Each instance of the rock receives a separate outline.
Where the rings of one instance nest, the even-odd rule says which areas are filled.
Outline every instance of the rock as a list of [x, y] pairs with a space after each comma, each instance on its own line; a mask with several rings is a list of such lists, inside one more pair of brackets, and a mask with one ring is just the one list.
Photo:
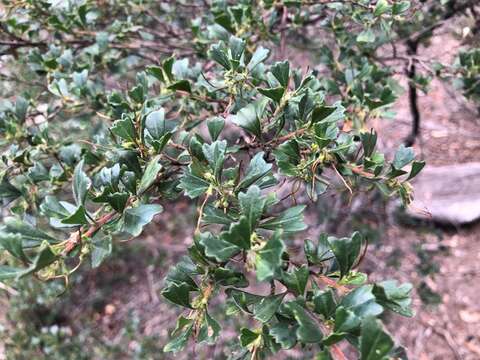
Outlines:
[[452, 225], [458, 225], [470, 223], [480, 219], [480, 162], [466, 163], [435, 167], [426, 167], [413, 182], [414, 190], [414, 200], [408, 210], [408, 214], [414, 217]]

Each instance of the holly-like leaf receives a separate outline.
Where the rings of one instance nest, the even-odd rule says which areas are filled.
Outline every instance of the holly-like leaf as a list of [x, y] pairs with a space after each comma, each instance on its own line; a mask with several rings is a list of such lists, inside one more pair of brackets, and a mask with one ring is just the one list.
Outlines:
[[303, 205], [300, 205], [289, 208], [279, 215], [273, 218], [261, 223], [260, 227], [266, 229], [273, 230], [280, 229], [287, 233], [293, 233], [305, 230], [307, 227], [303, 220], [303, 210], [307, 207]]
[[389, 354], [392, 350], [394, 346], [394, 343], [389, 334], [384, 331], [380, 323], [374, 317], [368, 317], [362, 322], [362, 326], [360, 340], [360, 360], [385, 360], [389, 358]]
[[233, 115], [229, 117], [234, 123], [242, 128], [248, 132], [260, 138], [262, 133], [261, 126], [261, 119], [263, 116], [267, 102], [265, 99], [261, 99], [249, 104], [238, 111], [236, 115]]
[[95, 268], [101, 265], [101, 264], [107, 257], [111, 255], [112, 251], [112, 239], [111, 235], [101, 235], [97, 234], [92, 238], [91, 245], [91, 262], [92, 268]]
[[52, 250], [48, 243], [44, 242], [41, 246], [36, 256], [33, 260], [29, 267], [23, 270], [17, 274], [17, 279], [22, 278], [33, 273], [38, 271], [48, 266], [57, 260], [57, 256]]
[[218, 116], [210, 118], [207, 121], [207, 125], [210, 136], [213, 142], [217, 140], [225, 125], [225, 119], [221, 117]]
[[210, 50], [208, 52], [208, 56], [227, 70], [231, 70], [231, 64], [224, 45], [220, 43], [219, 44], [215, 44], [211, 46]]
[[239, 193], [238, 197], [242, 214], [245, 215], [250, 227], [250, 233], [254, 230], [263, 213], [265, 207], [266, 199], [261, 194], [259, 186], [252, 185], [246, 193]]
[[112, 125], [110, 129], [112, 133], [128, 141], [134, 141], [136, 138], [136, 132], [134, 124], [131, 118], [127, 116], [123, 116], [122, 119], [116, 120]]
[[297, 166], [300, 162], [300, 150], [297, 141], [293, 139], [278, 146], [273, 152], [276, 159], [277, 164], [282, 174], [289, 176], [294, 176], [298, 175], [298, 171]]
[[296, 344], [297, 340], [296, 335], [296, 331], [298, 326], [294, 326], [286, 321], [281, 321], [269, 327], [269, 333], [278, 344], [284, 349], [291, 349]]
[[21, 234], [15, 233], [6, 233], [0, 232], [0, 243], [1, 247], [9, 252], [13, 256], [23, 261], [28, 262], [28, 259], [23, 250], [22, 238]]
[[163, 350], [165, 352], [173, 352], [175, 353], [183, 349], [187, 343], [189, 338], [193, 332], [194, 321], [181, 316], [177, 321], [176, 329], [171, 333], [172, 339], [169, 343], [166, 344]]
[[203, 153], [211, 168], [217, 180], [220, 180], [221, 174], [222, 174], [223, 166], [225, 159], [225, 155], [227, 147], [227, 142], [224, 140], [220, 141], [216, 141], [211, 144], [203, 144], [202, 149]]
[[410, 147], [405, 147], [402, 143], [397, 150], [395, 154], [394, 159], [392, 163], [392, 166], [397, 170], [399, 170], [414, 160], [415, 155], [413, 149]]
[[285, 92], [285, 88], [281, 86], [277, 86], [279, 87], [269, 88], [257, 88], [260, 93], [273, 100], [277, 103], [281, 103], [280, 102]]
[[254, 318], [264, 323], [268, 322], [274, 315], [278, 309], [282, 302], [284, 297], [285, 297], [286, 293], [281, 294], [268, 296], [263, 298], [260, 302], [254, 304], [253, 308]]
[[57, 243], [61, 241], [57, 239], [36, 228], [25, 222], [23, 222], [14, 218], [8, 218], [4, 220], [5, 230], [6, 233], [16, 233], [22, 236], [23, 243], [23, 247], [26, 248], [35, 247], [41, 245], [41, 243], [45, 241], [51, 244]]
[[192, 165], [190, 165], [180, 180], [179, 187], [184, 190], [185, 194], [191, 198], [195, 198], [201, 195], [206, 193], [210, 186], [210, 183], [201, 177], [200, 175]]
[[213, 258], [219, 262], [225, 262], [231, 259], [233, 256], [241, 251], [241, 248], [235, 244], [231, 242], [227, 241], [222, 237], [216, 237], [209, 233], [202, 233], [199, 240], [200, 244], [204, 247], [205, 255], [209, 257]]
[[282, 62], [277, 62], [273, 65], [272, 66], [270, 70], [273, 75], [278, 81], [283, 88], [287, 88], [289, 80], [290, 74], [290, 65], [288, 61], [284, 61]]
[[404, 316], [410, 317], [413, 316], [413, 312], [410, 306], [412, 301], [411, 298], [412, 285], [409, 283], [401, 284], [399, 287], [396, 280], [390, 280], [378, 283], [374, 285], [373, 292], [377, 302], [381, 305]]
[[210, 316], [206, 311], [204, 317], [198, 336], [198, 342], [200, 343], [204, 342], [208, 344], [215, 344], [215, 343], [219, 336], [221, 328], [217, 321]]
[[255, 342], [262, 336], [261, 333], [252, 331], [246, 328], [242, 328], [240, 332], [240, 338], [239, 336], [241, 346], [243, 347], [247, 347], [251, 344]]
[[268, 56], [269, 54], [269, 50], [262, 47], [262, 46], [258, 46], [260, 47], [257, 47], [249, 62], [247, 66], [248, 70], [250, 71], [254, 70], [256, 66], [263, 62]]
[[282, 232], [279, 230], [274, 233], [273, 237], [269, 240], [267, 242], [262, 249], [257, 251], [256, 258], [256, 269], [257, 279], [260, 281], [266, 281], [272, 279], [274, 275], [278, 272], [282, 264], [282, 255], [285, 250], [285, 244], [281, 238]]
[[175, 283], [170, 283], [162, 292], [162, 296], [171, 302], [178, 305], [188, 308], [192, 308], [190, 301], [190, 289], [188, 285], [184, 283], [177, 284]]
[[294, 317], [298, 324], [298, 327], [296, 331], [297, 338], [300, 342], [307, 343], [317, 343], [321, 341], [323, 337], [323, 335], [318, 325], [305, 308], [298, 303], [293, 301], [286, 304], [286, 306], [292, 313]]
[[377, 316], [383, 312], [383, 308], [376, 301], [376, 299], [372, 291], [373, 289], [373, 285], [364, 285], [357, 288], [348, 293], [345, 297], [343, 297], [339, 305], [343, 306], [346, 309], [352, 310], [355, 314], [361, 318], [364, 318], [368, 316]]
[[282, 277], [283, 281], [287, 288], [293, 292], [298, 295], [303, 295], [308, 281], [309, 275], [309, 268], [305, 265], [300, 266], [302, 267], [297, 267], [292, 270], [288, 272], [283, 272]]
[[86, 215], [86, 211], [84, 207], [85, 206], [79, 206], [68, 216], [61, 220], [61, 223], [67, 225], [72, 225], [76, 226], [81, 225], [87, 225], [88, 221]]
[[340, 270], [340, 274], [341, 278], [342, 278], [348, 274], [355, 263], [360, 253], [363, 241], [362, 236], [357, 231], [350, 237], [341, 238], [329, 237], [328, 242], [335, 257], [337, 261]]
[[82, 159], [75, 168], [73, 176], [73, 194], [76, 202], [78, 206], [84, 205], [85, 201], [88, 191], [91, 186], [91, 180], [87, 176], [83, 170], [84, 161]]
[[231, 224], [228, 232], [223, 232], [220, 238], [231, 244], [233, 244], [242, 249], [246, 250], [250, 249], [251, 243], [250, 239], [252, 231], [249, 222], [248, 218], [244, 216], [241, 216], [238, 222]]
[[412, 179], [417, 176], [424, 167], [425, 167], [426, 163], [423, 161], [413, 161], [410, 173], [407, 179], [406, 179], [407, 181]]
[[263, 152], [259, 152], [252, 158], [243, 178], [238, 185], [236, 189], [242, 190], [246, 189], [255, 184], [261, 188], [265, 185], [271, 185], [275, 184], [275, 179], [269, 175], [271, 174], [272, 165], [267, 163], [263, 158], [264, 154]]
[[315, 312], [322, 315], [324, 319], [328, 319], [334, 314], [337, 305], [334, 296], [333, 292], [329, 289], [327, 290], [321, 291], [315, 294], [313, 298], [314, 308]]
[[146, 166], [145, 171], [141, 179], [140, 184], [138, 189], [138, 193], [141, 194], [145, 192], [155, 181], [159, 172], [162, 168], [162, 166], [159, 162], [160, 158], [160, 155], [157, 155], [149, 161], [148, 165]]
[[0, 182], [0, 199], [3, 199], [8, 202], [14, 200], [22, 195], [21, 191], [11, 184], [6, 177], [2, 177], [1, 181]]
[[135, 237], [139, 236], [142, 231], [144, 226], [151, 222], [151, 221], [155, 215], [163, 211], [163, 207], [159, 205], [153, 204], [140, 204], [142, 205], [125, 210], [123, 217], [122, 230], [129, 233]]

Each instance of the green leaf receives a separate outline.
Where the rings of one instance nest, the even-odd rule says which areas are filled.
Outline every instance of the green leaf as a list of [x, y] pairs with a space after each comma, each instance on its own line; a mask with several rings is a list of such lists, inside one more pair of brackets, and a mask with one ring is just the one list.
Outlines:
[[241, 39], [234, 36], [231, 36], [229, 41], [229, 45], [231, 58], [231, 64], [236, 66], [233, 68], [237, 68], [244, 51], [246, 43]]
[[376, 299], [376, 302], [385, 307], [404, 316], [411, 317], [413, 316], [413, 312], [411, 308], [411, 293], [413, 286], [409, 283], [401, 284], [399, 287], [396, 280], [389, 280], [374, 284], [373, 293]]
[[195, 198], [201, 195], [206, 193], [210, 186], [210, 183], [205, 180], [201, 177], [195, 172], [195, 168], [190, 164], [188, 168], [184, 173], [180, 181], [179, 187], [184, 190], [185, 194], [191, 198]]
[[364, 318], [368, 316], [376, 316], [382, 313], [384, 309], [380, 305], [376, 303], [376, 299], [372, 292], [373, 288], [373, 285], [364, 285], [357, 288], [348, 293], [345, 297], [342, 298], [340, 305], [347, 309], [352, 310], [355, 314], [361, 318]]
[[29, 104], [29, 103], [25, 98], [21, 96], [17, 96], [16, 98], [15, 105], [15, 115], [17, 119], [21, 122], [25, 121]]
[[183, 349], [187, 343], [189, 338], [193, 334], [193, 329], [194, 321], [181, 316], [180, 317], [177, 322], [177, 326], [171, 335], [172, 339], [169, 343], [166, 344], [163, 350], [165, 352], [173, 352], [175, 353]]
[[296, 176], [300, 173], [296, 166], [300, 163], [300, 151], [298, 143], [295, 139], [293, 139], [284, 143], [283, 143], [273, 150], [274, 155], [278, 166], [282, 174], [288, 176]]
[[282, 87], [286, 89], [288, 85], [290, 74], [289, 62], [288, 61], [284, 61], [282, 62], [276, 62], [276, 63], [272, 65], [270, 70], [271, 72], [278, 81]]
[[219, 262], [225, 262], [231, 259], [235, 255], [241, 251], [241, 248], [231, 242], [225, 240], [221, 237], [216, 237], [209, 233], [204, 233], [200, 235], [199, 243], [204, 247], [205, 255], [214, 259]]
[[332, 290], [328, 289], [317, 293], [313, 296], [314, 310], [315, 312], [322, 315], [324, 319], [328, 319], [335, 313], [336, 305], [337, 305]]
[[1, 179], [0, 186], [0, 199], [4, 199], [5, 201], [9, 202], [14, 200], [22, 195], [21, 191], [19, 190], [14, 186], [4, 177]]
[[84, 205], [87, 195], [88, 191], [91, 186], [91, 180], [87, 176], [83, 170], [83, 166], [84, 162], [82, 159], [77, 165], [74, 170], [73, 179], [73, 194], [76, 202], [78, 206]]
[[123, 212], [124, 209], [130, 196], [128, 193], [124, 192], [115, 192], [117, 193], [109, 194], [107, 196], [107, 200], [110, 205], [116, 211], [120, 213]]
[[286, 233], [293, 233], [305, 230], [307, 227], [303, 220], [303, 211], [306, 206], [304, 205], [300, 205], [289, 208], [282, 213], [274, 218], [261, 223], [260, 227], [266, 229], [271, 230], [282, 229]]
[[218, 43], [220, 44], [215, 44], [211, 46], [210, 50], [208, 52], [208, 56], [227, 70], [231, 70], [231, 66], [229, 58], [226, 52], [226, 50], [222, 43]]
[[163, 108], [151, 112], [146, 116], [145, 121], [145, 135], [147, 139], [157, 152], [157, 153], [161, 151], [168, 142], [172, 135], [167, 126], [165, 119], [165, 112]]
[[308, 313], [305, 308], [296, 302], [293, 301], [286, 304], [286, 306], [292, 313], [299, 326], [296, 332], [297, 338], [300, 341], [304, 343], [317, 343], [321, 341], [323, 337], [322, 333], [314, 319]]
[[9, 252], [14, 257], [23, 261], [28, 262], [28, 259], [25, 254], [23, 250], [22, 237], [19, 233], [6, 233], [0, 232], [0, 243], [1, 247]]
[[122, 231], [128, 232], [135, 237], [139, 236], [143, 230], [143, 227], [149, 223], [150, 223], [154, 216], [155, 215], [163, 211], [163, 207], [159, 205], [153, 204], [144, 204], [125, 210], [123, 217], [122, 227]]
[[236, 125], [242, 128], [248, 132], [258, 137], [261, 137], [262, 130], [261, 129], [261, 123], [260, 121], [263, 116], [268, 99], [260, 99], [252, 103], [251, 103], [239, 110], [236, 115], [233, 115], [229, 117]]
[[397, 150], [393, 161], [392, 164], [395, 169], [399, 170], [414, 160], [415, 155], [413, 149], [410, 147], [405, 147], [402, 143]]
[[249, 306], [253, 305], [261, 301], [264, 297], [246, 292], [231, 288], [226, 290], [226, 294], [233, 300], [234, 304], [241, 310], [249, 314], [253, 313], [249, 310]]
[[306, 239], [304, 245], [304, 251], [306, 256], [309, 263], [318, 265], [330, 259], [334, 256], [331, 250], [328, 240], [328, 235], [322, 233], [319, 237], [318, 244], [314, 244], [312, 240]]
[[277, 103], [281, 103], [280, 102], [285, 92], [285, 88], [281, 86], [277, 86], [279, 87], [269, 88], [257, 88], [257, 89], [260, 93], [273, 100]]
[[34, 259], [29, 267], [23, 270], [17, 274], [17, 279], [22, 278], [28, 275], [38, 271], [48, 266], [57, 260], [57, 256], [52, 250], [48, 243], [44, 242], [40, 248], [38, 253]]
[[265, 207], [266, 201], [265, 197], [262, 197], [259, 186], [254, 185], [249, 187], [247, 193], [239, 193], [238, 197], [241, 211], [246, 217], [248, 221], [250, 228], [250, 233], [254, 230], [263, 213]]
[[335, 324], [334, 331], [338, 333], [347, 332], [352, 331], [356, 329], [360, 326], [361, 322], [360, 318], [356, 316], [354, 312], [343, 307], [339, 306], [336, 310], [335, 315]]
[[18, 268], [5, 265], [0, 265], [0, 281], [17, 278], [16, 277], [24, 270], [22, 268]]
[[203, 144], [202, 149], [203, 153], [209, 164], [217, 180], [220, 180], [222, 172], [225, 159], [225, 155], [227, 147], [227, 142], [224, 140], [220, 141], [216, 141], [211, 144]]
[[183, 256], [177, 263], [177, 264], [170, 268], [170, 269], [165, 280], [166, 285], [168, 286], [173, 283], [178, 285], [183, 284], [188, 285], [190, 291], [195, 291], [199, 289], [192, 277], [198, 274], [197, 270], [195, 265], [189, 257]]
[[60, 241], [58, 240], [32, 226], [25, 222], [20, 221], [14, 218], [8, 218], [4, 220], [5, 226], [5, 233], [17, 233], [21, 235], [23, 240], [23, 247], [26, 248], [38, 246], [45, 241], [52, 244]]
[[355, 231], [350, 238], [342, 238], [328, 237], [328, 242], [340, 268], [340, 277], [342, 278], [348, 275], [352, 267], [355, 263], [360, 253], [363, 242], [361, 234]]
[[171, 302], [178, 305], [188, 308], [192, 308], [190, 302], [190, 298], [189, 291], [190, 293], [190, 288], [187, 284], [183, 283], [179, 284], [171, 283], [162, 291], [161, 295]]
[[243, 347], [247, 347], [251, 344], [256, 341], [261, 337], [261, 333], [255, 332], [252, 331], [246, 328], [242, 328], [240, 331], [240, 338], [239, 336], [241, 346]]
[[413, 161], [410, 173], [407, 179], [406, 179], [407, 181], [412, 179], [417, 176], [424, 167], [427, 164], [423, 161]]
[[190, 93], [192, 92], [191, 85], [189, 81], [184, 79], [182, 80], [180, 80], [173, 83], [167, 87], [170, 90], [180, 91], [184, 91]]
[[111, 255], [112, 251], [112, 237], [109, 235], [101, 235], [97, 234], [92, 238], [91, 247], [91, 262], [92, 268], [96, 268], [96, 267], [100, 266], [104, 259]]
[[268, 56], [269, 54], [269, 50], [262, 47], [263, 46], [258, 46], [260, 47], [257, 47], [249, 62], [247, 66], [248, 70], [251, 71], [258, 65], [264, 61]]
[[243, 178], [237, 186], [238, 190], [248, 189], [251, 185], [255, 184], [261, 188], [263, 184], [267, 184], [271, 185], [271, 181], [268, 175], [271, 174], [272, 165], [267, 163], [263, 158], [264, 154], [263, 152], [259, 152], [252, 158]]
[[220, 333], [221, 328], [217, 321], [210, 316], [206, 311], [204, 317], [198, 336], [198, 342], [200, 343], [215, 344], [216, 340], [217, 340]]
[[394, 15], [398, 15], [408, 10], [411, 6], [411, 5], [410, 1], [400, 1], [398, 2], [394, 2], [393, 6], [392, 7], [392, 14]]
[[300, 267], [295, 268], [291, 271], [282, 273], [282, 278], [285, 285], [288, 289], [292, 291], [297, 295], [303, 296], [308, 281], [309, 275], [309, 269], [305, 264]]
[[388, 2], [387, 0], [378, 0], [375, 7], [374, 14], [374, 15], [378, 17], [385, 13], [389, 11], [391, 7]]
[[212, 117], [207, 120], [207, 125], [210, 136], [212, 140], [212, 141], [216, 141], [218, 138], [223, 129], [225, 124], [225, 120], [221, 117], [219, 116], [215, 116], [217, 117]]
[[162, 166], [159, 162], [160, 158], [160, 155], [157, 155], [149, 161], [148, 165], [146, 166], [145, 171], [140, 181], [140, 184], [138, 190], [138, 194], [143, 194], [155, 181], [159, 172], [162, 168]]
[[135, 141], [136, 137], [136, 132], [135, 127], [133, 122], [129, 116], [122, 116], [122, 119], [118, 120], [115, 121], [112, 125], [110, 129], [112, 133], [128, 141]]
[[360, 340], [360, 360], [385, 360], [389, 358], [388, 354], [394, 348], [394, 343], [389, 334], [385, 332], [379, 322], [374, 317], [368, 317], [362, 322], [362, 326]]
[[70, 225], [87, 225], [88, 221], [86, 217], [86, 211], [84, 207], [84, 206], [78, 206], [73, 213], [72, 213], [67, 217], [61, 220], [62, 225], [63, 224]]
[[281, 294], [268, 296], [263, 298], [260, 302], [256, 303], [253, 307], [253, 311], [255, 319], [264, 323], [268, 322], [273, 316], [276, 312], [281, 304], [286, 293]]
[[288, 322], [282, 321], [270, 326], [269, 331], [270, 336], [272, 336], [277, 343], [284, 349], [290, 349], [295, 345], [297, 341], [296, 334], [296, 326], [292, 327]]
[[282, 232], [277, 230], [271, 239], [267, 241], [267, 242], [262, 249], [257, 251], [256, 258], [256, 272], [258, 281], [266, 281], [271, 280], [274, 276], [279, 270], [282, 264], [282, 255], [285, 250], [285, 245], [281, 237]]
[[330, 116], [337, 110], [337, 107], [333, 106], [327, 106], [324, 105], [320, 106], [316, 106], [312, 112], [312, 123], [317, 123], [328, 118]]
[[357, 36], [356, 41], [360, 43], [371, 43], [375, 42], [375, 34], [370, 28], [363, 31], [359, 34]]
[[238, 222], [231, 224], [228, 232], [224, 232], [221, 234], [221, 238], [229, 243], [233, 244], [239, 247], [239, 248], [247, 250], [250, 249], [251, 243], [250, 239], [252, 231], [250, 226], [249, 221], [245, 216], [241, 216]]
[[217, 267], [213, 273], [213, 277], [216, 283], [217, 284], [223, 286], [246, 287], [250, 284], [249, 283], [244, 274], [240, 272], [227, 268]]

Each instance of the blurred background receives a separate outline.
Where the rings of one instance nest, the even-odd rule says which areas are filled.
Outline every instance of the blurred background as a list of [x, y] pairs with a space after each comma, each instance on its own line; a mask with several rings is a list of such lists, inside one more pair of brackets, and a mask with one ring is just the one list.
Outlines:
[[[352, 199], [345, 195], [325, 194], [317, 204], [309, 206], [306, 221], [310, 225], [305, 237], [317, 237], [323, 230], [335, 234], [344, 234], [356, 228], [368, 235], [369, 250], [360, 267], [372, 280], [390, 278], [414, 284], [414, 317], [409, 319], [394, 317], [385, 319], [388, 328], [394, 331], [397, 341], [405, 346], [412, 359], [480, 359], [480, 238], [480, 118], [477, 105], [463, 97], [453, 82], [434, 79], [426, 87], [428, 92], [418, 91], [418, 108], [421, 114], [419, 131], [413, 146], [416, 153], [428, 163], [423, 173], [414, 181], [415, 201], [407, 211], [402, 210], [396, 201], [388, 201], [379, 193], [358, 196]], [[140, 238], [115, 245], [113, 255], [97, 269], [83, 269], [71, 279], [73, 287], [61, 296], [62, 285], [55, 282], [42, 283], [33, 279], [24, 279], [14, 289], [0, 283], [0, 358], [21, 359], [165, 359], [174, 357], [161, 351], [177, 318], [177, 309], [170, 305], [159, 295], [163, 279], [171, 264], [178, 260], [192, 241], [192, 226], [195, 222], [194, 208], [185, 198], [168, 206], [162, 214], [156, 217]], [[372, 119], [368, 125], [379, 132], [380, 146], [390, 157], [411, 133], [412, 117], [408, 92], [404, 91], [393, 107], [391, 118]], [[452, 62], [465, 41], [461, 30], [470, 23], [461, 17], [445, 24], [421, 53], [426, 63], [433, 61]], [[318, 68], [318, 55], [313, 51], [294, 49], [295, 38], [291, 38], [282, 52], [302, 69]], [[232, 332], [225, 331], [216, 346], [199, 355], [192, 351], [175, 358], [224, 358], [223, 345], [237, 341]], [[397, 81], [406, 89], [407, 80], [399, 63]], [[293, 351], [287, 354], [291, 359], [302, 359], [302, 353]], [[476, 34], [468, 41], [480, 41]]]

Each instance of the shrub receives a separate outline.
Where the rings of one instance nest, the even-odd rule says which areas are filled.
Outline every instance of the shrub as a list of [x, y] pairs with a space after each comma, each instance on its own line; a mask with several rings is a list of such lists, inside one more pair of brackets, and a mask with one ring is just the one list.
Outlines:
[[[197, 222], [192, 225], [193, 240], [185, 255], [168, 273], [162, 295], [169, 301], [185, 309], [164, 351], [181, 351], [191, 338], [198, 343], [215, 344], [222, 327], [211, 315], [211, 303], [216, 296], [227, 296], [226, 315], [253, 319], [238, 335], [241, 348], [237, 357], [260, 358], [285, 348], [308, 347], [321, 359], [345, 357], [337, 344], [346, 340], [356, 348], [361, 359], [382, 359], [402, 353], [377, 319], [387, 310], [411, 317], [410, 285], [389, 281], [369, 283], [366, 275], [356, 270], [367, 249], [367, 240], [358, 232], [342, 238], [322, 234], [317, 241], [305, 240], [302, 254], [290, 250], [291, 239], [302, 237], [304, 202], [315, 201], [330, 187], [351, 197], [357, 192], [378, 189], [387, 196], [399, 196], [407, 206], [413, 196], [409, 181], [421, 171], [425, 162], [415, 160], [412, 149], [401, 145], [390, 160], [376, 148], [377, 133], [367, 128], [368, 118], [388, 116], [388, 108], [399, 95], [393, 69], [382, 64], [377, 55], [385, 45], [415, 34], [408, 1], [323, 1], [313, 4], [298, 1], [214, 2], [208, 10], [202, 2], [176, 4], [138, 1], [4, 1], [1, 50], [6, 93], [13, 94], [13, 101], [3, 100], [0, 117], [3, 144], [0, 195], [9, 213], [2, 223], [0, 243], [4, 251], [0, 279], [11, 284], [30, 275], [43, 280], [63, 279], [68, 286], [70, 277], [86, 261], [96, 268], [112, 251], [113, 239], [137, 237], [167, 203], [186, 195], [198, 210]], [[317, 34], [326, 40], [317, 54], [323, 67], [305, 72], [288, 61], [287, 40], [294, 39], [301, 45]]]

